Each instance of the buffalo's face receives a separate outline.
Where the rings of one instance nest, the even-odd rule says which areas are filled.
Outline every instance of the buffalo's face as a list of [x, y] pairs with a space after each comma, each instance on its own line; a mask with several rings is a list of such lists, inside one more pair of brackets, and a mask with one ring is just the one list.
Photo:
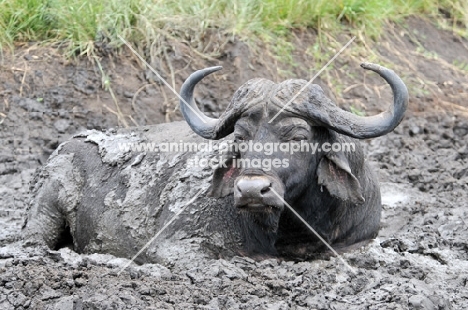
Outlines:
[[308, 144], [316, 140], [316, 134], [320, 132], [320, 128], [313, 126], [303, 119], [294, 116], [286, 112], [280, 114], [269, 124], [269, 120], [281, 110], [272, 104], [260, 104], [245, 112], [234, 125], [234, 141], [229, 147], [227, 168], [220, 168], [215, 171], [212, 188], [214, 195], [223, 196], [230, 193], [234, 193], [234, 205], [243, 215], [253, 217], [256, 223], [262, 226], [264, 230], [273, 232], [277, 231], [280, 214], [285, 207], [284, 200], [291, 204], [300, 196], [307, 187], [311, 173], [316, 165], [315, 155], [310, 152], [300, 150], [302, 144]]
[[312, 125], [305, 121], [286, 112], [282, 113], [270, 124], [269, 120], [281, 109], [272, 105], [259, 105], [255, 108], [250, 109], [235, 123], [233, 142], [227, 155], [229, 159], [227, 168], [219, 168], [215, 171], [212, 186], [213, 193], [234, 194], [234, 207], [241, 213], [246, 239], [245, 248], [251, 253], [259, 253], [276, 254], [274, 245], [281, 217], [286, 207], [285, 202], [296, 208], [295, 202], [299, 197], [303, 196], [313, 179], [319, 158], [310, 151], [300, 151], [301, 145], [317, 142], [327, 129]]
[[[267, 123], [279, 109], [270, 109], [269, 113], [265, 113], [261, 108], [241, 118], [235, 125], [234, 140], [237, 150], [234, 155], [233, 162], [239, 170], [239, 175], [235, 180], [233, 187], [235, 206], [241, 210], [253, 212], [268, 212], [282, 211], [284, 204], [283, 200], [286, 193], [289, 201], [293, 201], [295, 197], [305, 188], [304, 182], [298, 180], [306, 180], [311, 157], [309, 152], [291, 152], [292, 149], [297, 150], [300, 146], [301, 141], [310, 142], [313, 136], [310, 124], [301, 119], [282, 115], [271, 123]], [[242, 149], [242, 144], [248, 147]]]

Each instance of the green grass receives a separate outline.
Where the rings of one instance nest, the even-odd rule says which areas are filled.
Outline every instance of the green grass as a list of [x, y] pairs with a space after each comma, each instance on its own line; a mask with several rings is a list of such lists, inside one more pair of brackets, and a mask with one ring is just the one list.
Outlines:
[[[206, 29], [218, 29], [226, 34], [236, 35], [244, 40], [253, 41], [260, 39], [270, 45], [284, 51], [288, 50], [287, 44], [278, 42], [287, 37], [291, 29], [311, 27], [323, 31], [332, 32], [350, 28], [363, 33], [367, 36], [378, 36], [384, 21], [396, 21], [409, 15], [421, 15], [435, 17], [444, 21], [445, 26], [455, 28], [465, 34], [468, 21], [468, 6], [466, 0], [319, 0], [312, 1], [308, 0], [188, 0], [184, 1], [142, 0], [112, 0], [108, 1], [88, 0], [69, 1], [65, 0], [0, 0], [0, 46], [13, 48], [15, 42], [43, 42], [65, 46], [71, 52], [89, 54], [94, 50], [96, 42], [104, 41], [111, 46], [121, 46], [117, 35], [121, 35], [135, 45], [145, 48], [149, 46], [162, 35], [181, 38], [193, 43], [200, 39]], [[451, 16], [442, 18], [440, 11]]]

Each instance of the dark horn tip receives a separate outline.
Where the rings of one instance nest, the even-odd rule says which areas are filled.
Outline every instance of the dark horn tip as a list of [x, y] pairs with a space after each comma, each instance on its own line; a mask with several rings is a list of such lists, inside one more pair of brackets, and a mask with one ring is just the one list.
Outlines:
[[206, 77], [206, 76], [211, 74], [222, 69], [224, 67], [220, 66], [212, 66], [214, 67], [209, 67], [195, 72], [191, 75], [196, 75], [201, 73], [202, 77]]
[[371, 70], [375, 72], [386, 70], [387, 69], [377, 64], [367, 62], [363, 62], [362, 64], [361, 62], [361, 67], [368, 70]]
[[214, 67], [210, 67], [209, 66], [208, 71], [213, 72], [218, 71], [223, 69], [223, 67], [221, 66], [212, 66]]

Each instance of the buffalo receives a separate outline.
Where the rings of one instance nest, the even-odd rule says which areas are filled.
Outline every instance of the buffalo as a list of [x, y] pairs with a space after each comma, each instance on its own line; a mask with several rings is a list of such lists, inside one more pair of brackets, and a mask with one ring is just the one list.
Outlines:
[[[296, 259], [307, 259], [325, 251], [324, 245], [284, 204], [289, 205], [332, 246], [344, 248], [373, 238], [378, 234], [381, 211], [381, 200], [378, 179], [366, 161], [358, 139], [374, 138], [389, 133], [401, 122], [408, 104], [408, 93], [405, 84], [393, 71], [375, 64], [363, 63], [362, 67], [377, 73], [389, 84], [393, 92], [393, 103], [386, 111], [374, 116], [362, 117], [341, 109], [318, 86], [299, 79], [290, 79], [278, 84], [263, 78], [249, 80], [236, 91], [225, 112], [217, 119], [208, 117], [200, 111], [193, 99], [194, 87], [206, 76], [222, 68], [212, 67], [194, 72], [183, 84], [180, 93], [180, 109], [186, 121], [137, 128], [84, 132], [61, 144], [37, 173], [32, 184], [32, 198], [23, 230], [26, 245], [43, 244], [54, 249], [67, 245], [80, 253], [100, 252], [130, 258], [148, 243], [152, 243], [137, 258], [137, 262], [174, 262], [195, 257], [222, 257], [239, 254], [260, 257], [278, 256]], [[167, 144], [209, 145], [213, 148], [201, 150], [172, 149], [166, 152], [151, 150], [148, 145], [159, 146]], [[218, 165], [200, 165], [200, 158], [208, 159]], [[251, 145], [264, 146], [263, 150], [253, 149]], [[329, 147], [343, 145], [350, 148]]]

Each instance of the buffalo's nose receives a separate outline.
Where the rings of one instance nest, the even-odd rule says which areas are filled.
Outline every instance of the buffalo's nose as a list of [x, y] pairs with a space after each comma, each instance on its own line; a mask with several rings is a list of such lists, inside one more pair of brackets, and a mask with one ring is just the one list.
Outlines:
[[250, 177], [246, 178], [242, 178], [237, 182], [236, 186], [239, 193], [242, 197], [247, 198], [259, 198], [270, 191], [271, 183], [269, 179], [265, 177]]

